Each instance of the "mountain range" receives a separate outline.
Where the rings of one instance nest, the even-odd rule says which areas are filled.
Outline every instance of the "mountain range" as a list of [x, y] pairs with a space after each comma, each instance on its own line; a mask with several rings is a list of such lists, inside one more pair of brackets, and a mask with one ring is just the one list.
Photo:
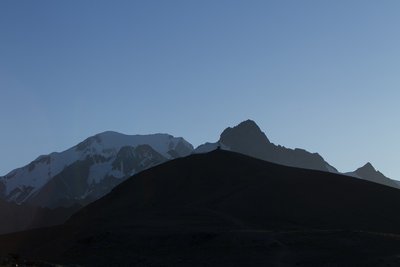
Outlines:
[[6, 200], [20, 204], [25, 203], [31, 205], [49, 207], [53, 208], [63, 206], [70, 206], [74, 204], [84, 205], [106, 194], [115, 186], [131, 175], [171, 159], [188, 155], [193, 151], [193, 147], [182, 138], [178, 138], [165, 134], [141, 135], [126, 135], [114, 132], [104, 132], [91, 137], [63, 152], [41, 156], [22, 168], [15, 169], [5, 176], [0, 178], [0, 197]]
[[81, 209], [62, 225], [0, 236], [0, 256], [15, 255], [20, 259], [86, 266], [399, 266], [398, 254], [400, 227], [400, 191], [394, 188], [357, 178], [340, 174], [279, 165], [237, 153], [219, 149], [208, 153], [194, 154], [187, 157], [172, 160], [136, 174], [115, 187], [109, 194]]
[[398, 248], [400, 244], [400, 194], [398, 182], [388, 178], [368, 163], [352, 172], [340, 173], [317, 153], [311, 153], [303, 149], [290, 149], [272, 143], [254, 121], [248, 120], [222, 131], [218, 141], [194, 147], [184, 139], [166, 134], [140, 135], [126, 135], [114, 132], [104, 132], [91, 137], [65, 151], [42, 156], [23, 167], [12, 171], [0, 179], [0, 266], [59, 266], [65, 264], [88, 266], [295, 266], [399, 266]]
[[[234, 127], [228, 127], [222, 132], [218, 141], [213, 143], [206, 143], [194, 149], [192, 145], [184, 139], [166, 134], [138, 135], [126, 135], [110, 131], [98, 134], [91, 137], [65, 151], [41, 156], [25, 166], [14, 170], [0, 178], [0, 199], [19, 204], [52, 208], [67, 207], [74, 205], [85, 205], [107, 194], [114, 187], [132, 175], [172, 159], [188, 156], [193, 153], [204, 153], [212, 151], [218, 147], [267, 161], [288, 166], [338, 173], [337, 169], [324, 160], [318, 153], [311, 153], [303, 149], [291, 149], [271, 143], [265, 134], [253, 120], [247, 120]], [[399, 188], [398, 183], [379, 172], [370, 163], [352, 172], [344, 174], [397, 188]]]
[[212, 151], [214, 149], [219, 145], [224, 149], [240, 153], [260, 159], [288, 166], [319, 170], [330, 172], [339, 173], [336, 169], [328, 163], [317, 153], [311, 153], [303, 149], [289, 149], [282, 146], [278, 146], [270, 142], [265, 134], [253, 120], [247, 120], [232, 128], [230, 127], [226, 129], [221, 133], [219, 141], [215, 143], [208, 143], [200, 146], [194, 151], [199, 153]]

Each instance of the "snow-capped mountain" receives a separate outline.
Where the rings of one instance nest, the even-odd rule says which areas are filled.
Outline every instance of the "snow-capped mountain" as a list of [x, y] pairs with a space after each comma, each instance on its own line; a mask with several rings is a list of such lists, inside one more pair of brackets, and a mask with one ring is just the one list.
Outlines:
[[49, 207], [66, 206], [79, 202], [84, 204], [100, 197], [109, 192], [113, 187], [132, 175], [140, 171], [161, 163], [167, 160], [188, 155], [193, 151], [193, 146], [182, 138], [177, 138], [167, 134], [139, 135], [126, 135], [109, 131], [88, 138], [74, 147], [60, 153], [53, 153], [39, 157], [26, 166], [12, 171], [5, 176], [0, 178], [0, 196], [4, 199], [18, 203], [26, 203]]
[[[192, 145], [182, 138], [177, 138], [167, 134], [137, 135], [126, 135], [111, 131], [98, 134], [88, 138], [74, 147], [62, 152], [41, 156], [25, 166], [14, 170], [0, 178], [0, 198], [11, 202], [27, 204], [37, 206], [52, 207], [69, 206], [75, 204], [86, 204], [99, 198], [111, 191], [115, 186], [134, 174], [169, 160], [195, 153], [205, 153], [219, 148], [236, 152], [282, 165], [339, 173], [336, 169], [328, 163], [317, 153], [311, 153], [303, 149], [291, 149], [278, 145], [273, 144], [261, 130], [254, 121], [247, 120], [234, 127], [228, 127], [222, 132], [218, 141], [214, 143], [205, 143], [194, 150]], [[386, 177], [381, 173], [375, 170], [372, 165], [368, 164], [354, 172], [344, 174], [398, 188], [400, 187], [397, 182]]]
[[218, 146], [222, 149], [229, 150], [272, 162], [288, 166], [319, 170], [337, 173], [338, 171], [328, 163], [317, 153], [311, 153], [303, 149], [290, 149], [271, 143], [265, 134], [253, 120], [247, 120], [232, 128], [230, 126], [224, 130], [220, 136], [220, 140], [215, 143], [208, 143], [201, 145], [195, 149], [195, 153], [205, 153], [216, 149]]

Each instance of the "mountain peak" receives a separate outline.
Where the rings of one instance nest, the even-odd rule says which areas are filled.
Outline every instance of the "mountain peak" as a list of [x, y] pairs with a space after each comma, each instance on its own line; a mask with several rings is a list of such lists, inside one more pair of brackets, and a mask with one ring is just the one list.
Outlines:
[[359, 171], [365, 171], [372, 172], [376, 172], [376, 170], [370, 162], [367, 162], [365, 165], [356, 170], [356, 172]]
[[255, 131], [262, 132], [260, 128], [256, 123], [256, 122], [250, 119], [248, 119], [240, 123], [236, 126], [233, 128], [240, 129], [252, 130]]
[[351, 174], [356, 174], [356, 177], [364, 179], [370, 181], [382, 184], [396, 188], [399, 188], [398, 184], [394, 181], [383, 174], [374, 168], [372, 164], [368, 161], [365, 165], [359, 168]]
[[239, 126], [248, 125], [246, 126], [257, 127], [259, 129], [260, 129], [258, 125], [257, 126], [256, 122], [250, 119], [246, 119], [248, 120], [243, 121], [237, 125]]
[[228, 144], [230, 140], [239, 138], [243, 140], [245, 139], [249, 139], [254, 141], [257, 142], [257, 141], [270, 143], [270, 142], [267, 137], [261, 130], [259, 126], [252, 120], [249, 119], [244, 121], [233, 127], [229, 127], [225, 129], [222, 133], [220, 137], [220, 141], [225, 144], [230, 145]]
[[229, 150], [260, 158], [265, 159], [265, 155], [266, 151], [270, 152], [273, 148], [273, 146], [270, 142], [265, 134], [261, 130], [255, 122], [251, 120], [246, 120], [237, 125], [233, 127], [229, 127], [224, 130], [220, 136], [219, 142], [221, 146], [225, 147]]

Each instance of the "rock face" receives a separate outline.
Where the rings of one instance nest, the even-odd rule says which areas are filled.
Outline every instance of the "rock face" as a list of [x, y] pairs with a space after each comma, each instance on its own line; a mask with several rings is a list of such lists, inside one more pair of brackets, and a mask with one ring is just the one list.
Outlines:
[[247, 120], [232, 128], [230, 127], [223, 131], [218, 142], [213, 144], [209, 143], [196, 148], [196, 153], [203, 153], [213, 150], [219, 143], [223, 149], [232, 151], [268, 161], [288, 166], [319, 170], [337, 173], [337, 170], [326, 162], [318, 153], [311, 153], [302, 149], [289, 149], [282, 146], [278, 146], [270, 142], [266, 135], [261, 130], [255, 122], [251, 120]]
[[141, 135], [125, 135], [114, 132], [105, 132], [88, 138], [77, 145], [61, 153], [53, 153], [39, 157], [26, 166], [12, 171], [4, 177], [0, 177], [0, 195], [3, 199], [20, 204], [25, 203], [37, 206], [51, 207], [70, 206], [76, 204], [84, 205], [93, 201], [106, 194], [115, 186], [131, 175], [171, 159], [189, 155], [193, 150], [193, 146], [181, 138], [177, 138], [167, 134]]

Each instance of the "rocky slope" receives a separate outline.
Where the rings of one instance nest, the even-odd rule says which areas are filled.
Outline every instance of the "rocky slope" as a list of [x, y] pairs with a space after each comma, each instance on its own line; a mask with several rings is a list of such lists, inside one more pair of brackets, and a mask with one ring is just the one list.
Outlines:
[[171, 159], [189, 155], [193, 149], [192, 145], [187, 142], [182, 138], [178, 138], [165, 134], [143, 135], [125, 135], [114, 132], [105, 132], [89, 138], [68, 150], [39, 157], [26, 166], [12, 171], [4, 177], [0, 177], [0, 197], [8, 201], [19, 203], [27, 203], [33, 205], [49, 207], [69, 206], [77, 203], [86, 204], [106, 194], [115, 186], [131, 175]]

